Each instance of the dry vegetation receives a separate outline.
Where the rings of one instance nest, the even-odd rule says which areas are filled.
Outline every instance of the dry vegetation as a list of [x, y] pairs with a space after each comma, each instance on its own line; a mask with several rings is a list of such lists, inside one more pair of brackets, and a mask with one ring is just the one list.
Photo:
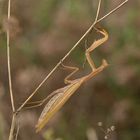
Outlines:
[[[139, 74], [140, 68], [139, 59], [140, 61], [139, 45], [140, 43], [139, 30], [140, 21], [139, 16], [140, 0], [130, 1], [125, 6], [121, 8], [114, 14], [103, 20], [101, 24], [109, 33], [109, 41], [101, 47], [93, 54], [97, 65], [99, 65], [102, 58], [107, 58], [110, 64], [110, 66], [102, 73], [82, 87], [79, 90], [55, 116], [48, 124], [44, 130], [39, 134], [35, 134], [35, 125], [41, 112], [43, 107], [36, 108], [31, 110], [24, 110], [17, 117], [19, 128], [18, 140], [76, 140], [99, 140], [105, 138], [115, 124], [116, 130], [109, 135], [110, 140], [136, 140], [140, 139], [140, 81]], [[7, 47], [6, 40], [8, 44], [6, 35], [7, 29], [10, 31], [10, 50], [11, 70], [15, 108], [17, 109], [27, 98], [30, 94], [59, 61], [71, 48], [90, 26], [95, 18], [98, 1], [89, 0], [85, 1], [75, 0], [65, 0], [60, 1], [56, 0], [43, 0], [39, 2], [36, 0], [26, 0], [22, 1], [16, 0], [12, 0], [11, 5], [11, 16], [10, 20], [7, 20], [7, 1], [1, 0], [0, 3], [0, 140], [8, 140], [9, 131], [11, 124], [12, 114], [9, 91], [7, 68], [7, 57], [6, 51]], [[63, 86], [64, 85], [63, 80], [68, 73], [59, 68], [55, 72], [39, 90], [32, 100], [33, 101], [39, 100], [44, 98], [54, 90]], [[77, 77], [90, 72], [87, 62], [83, 70], [82, 66], [85, 58], [84, 54], [85, 48], [85, 41], [84, 39], [65, 61], [65, 64], [81, 67], [81, 72]], [[100, 17], [104, 15], [123, 1], [118, 0], [114, 1], [108, 0], [104, 0], [101, 6]], [[88, 47], [93, 41], [93, 39], [98, 38], [96, 32], [91, 31], [86, 38]], [[102, 122], [102, 126], [98, 126], [97, 122]]]

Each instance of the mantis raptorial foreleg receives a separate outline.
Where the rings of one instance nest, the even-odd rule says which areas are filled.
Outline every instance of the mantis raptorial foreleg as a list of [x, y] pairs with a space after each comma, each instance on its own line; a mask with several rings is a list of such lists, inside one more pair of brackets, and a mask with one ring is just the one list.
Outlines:
[[90, 52], [91, 52], [96, 48], [98, 47], [104, 42], [108, 39], [108, 35], [106, 31], [103, 29], [102, 30], [98, 28], [96, 28], [94, 29], [98, 31], [96, 32], [100, 32], [103, 36], [104, 34], [104, 37], [98, 40], [94, 41], [92, 45], [86, 50], [86, 57], [89, 64], [92, 69], [93, 72], [96, 68], [95, 63], [94, 64], [92, 57], [91, 59]]
[[[106, 31], [103, 29], [94, 27], [94, 29], [98, 32], [100, 32], [103, 36], [104, 34], [104, 37], [96, 41], [94, 41], [92, 45], [87, 49], [86, 50], [85, 55], [86, 53], [86, 58], [92, 70], [92, 71], [96, 70], [96, 67], [94, 62], [90, 55], [91, 52], [94, 52], [92, 51], [98, 47], [108, 39], [108, 35]], [[65, 84], [73, 83], [71, 82], [74, 80], [68, 80], [69, 78], [79, 70], [79, 68], [77, 67], [65, 66], [67, 65], [62, 64], [63, 67], [67, 69], [73, 70], [73, 72], [67, 76], [64, 80]], [[102, 61], [102, 65], [103, 64], [107, 63], [105, 59], [103, 59]]]

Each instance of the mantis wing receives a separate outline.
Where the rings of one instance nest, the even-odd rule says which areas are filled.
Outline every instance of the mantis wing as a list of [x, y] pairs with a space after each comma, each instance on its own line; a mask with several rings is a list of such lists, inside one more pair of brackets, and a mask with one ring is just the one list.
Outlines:
[[83, 82], [83, 80], [79, 80], [81, 79], [77, 80], [73, 83], [72, 83], [69, 85], [59, 89], [53, 92], [57, 93], [49, 100], [49, 101], [46, 105], [39, 118], [38, 122], [36, 126], [36, 132], [39, 132], [53, 116], [66, 102], [70, 97], [80, 86]]

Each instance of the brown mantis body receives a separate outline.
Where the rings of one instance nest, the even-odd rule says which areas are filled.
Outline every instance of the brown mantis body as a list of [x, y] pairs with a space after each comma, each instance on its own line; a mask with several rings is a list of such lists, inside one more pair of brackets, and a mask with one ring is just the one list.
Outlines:
[[89, 74], [80, 78], [73, 80], [69, 80], [69, 79], [73, 74], [79, 70], [78, 68], [74, 67], [64, 66], [63, 64], [64, 67], [69, 69], [74, 70], [71, 74], [66, 77], [64, 81], [66, 85], [67, 83], [68, 85], [62, 88], [56, 90], [49, 95], [41, 104], [43, 104], [49, 97], [50, 99], [48, 103], [47, 103], [40, 116], [38, 122], [36, 126], [36, 132], [40, 131], [53, 116], [66, 102], [76, 91], [83, 83], [92, 78], [97, 74], [99, 73], [108, 65], [106, 60], [104, 60], [103, 58], [102, 63], [98, 68], [96, 68], [94, 63], [90, 56], [90, 52], [91, 52], [96, 48], [105, 42], [108, 38], [108, 33], [103, 29], [95, 28], [98, 32], [102, 34], [104, 37], [96, 41], [94, 41], [92, 45], [87, 49], [85, 55], [86, 53], [86, 58], [92, 70]]

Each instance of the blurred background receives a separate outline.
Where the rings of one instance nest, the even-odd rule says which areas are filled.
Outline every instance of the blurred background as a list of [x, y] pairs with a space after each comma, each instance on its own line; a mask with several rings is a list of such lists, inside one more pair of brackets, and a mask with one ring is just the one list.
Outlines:
[[[140, 2], [139, 0], [130, 0], [127, 4], [101, 22], [99, 25], [109, 33], [109, 40], [91, 54], [97, 66], [101, 65], [101, 61], [104, 57], [110, 65], [104, 71], [86, 83], [75, 93], [58, 113], [51, 119], [46, 127], [39, 133], [35, 134], [35, 125], [44, 106], [21, 112], [19, 116], [19, 123], [20, 129], [18, 137], [18, 140], [101, 140], [105, 139], [107, 135], [109, 140], [140, 140], [140, 62], [140, 34], [140, 20], [139, 16]], [[6, 36], [5, 31], [7, 27], [11, 28], [11, 62], [13, 90], [16, 107], [19, 107], [22, 103], [59, 61], [72, 47], [80, 38], [90, 26], [94, 20], [98, 3], [98, 0], [26, 0], [22, 1], [16, 0], [12, 0], [11, 13], [11, 19], [8, 24], [6, 20], [7, 10], [7, 0], [0, 0], [0, 140], [7, 140], [12, 116], [8, 84], [6, 49]], [[87, 36], [64, 62], [65, 65], [76, 66], [80, 68], [80, 71], [72, 78], [74, 79], [89, 73], [91, 70], [87, 63], [87, 61], [83, 69], [83, 64], [85, 61], [85, 48], [90, 46], [93, 41], [102, 37], [94, 30]], [[37, 94], [32, 100], [33, 101], [41, 100], [51, 93], [54, 90], [64, 86], [63, 78], [68, 75], [69, 71], [65, 71], [60, 66], [55, 73], [51, 77], [40, 89]], [[122, 0], [103, 0], [101, 7], [100, 18], [108, 12], [122, 2]], [[105, 134], [115, 127], [115, 131], [111, 131], [110, 135]], [[85, 44], [85, 39], [87, 43]]]

